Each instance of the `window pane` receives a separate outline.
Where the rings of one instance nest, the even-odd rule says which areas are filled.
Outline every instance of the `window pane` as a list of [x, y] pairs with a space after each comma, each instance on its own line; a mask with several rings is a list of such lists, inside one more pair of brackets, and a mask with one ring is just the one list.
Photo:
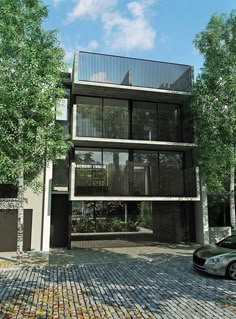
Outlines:
[[151, 196], [158, 195], [159, 188], [158, 185], [159, 181], [158, 172], [158, 151], [134, 151], [133, 175], [133, 188], [134, 196], [143, 196], [148, 195]]
[[106, 183], [106, 172], [102, 164], [102, 153], [101, 149], [93, 149], [79, 148], [81, 149], [76, 149], [75, 154], [75, 161], [76, 165], [75, 172], [75, 195], [103, 195], [103, 188]]
[[160, 152], [159, 154], [160, 176], [160, 194], [164, 196], [183, 196], [184, 189], [183, 184], [183, 153], [165, 152]]
[[164, 141], [180, 141], [181, 139], [181, 130], [180, 107], [175, 105], [167, 104], [159, 104], [158, 106], [159, 120], [159, 135], [158, 139]]
[[56, 120], [65, 121], [69, 120], [68, 119], [68, 99], [64, 98], [62, 99], [58, 99], [56, 105], [56, 112], [57, 112], [56, 116]]
[[128, 101], [124, 100], [112, 99], [106, 99], [105, 97], [104, 101], [103, 112], [103, 137], [108, 138], [116, 138], [127, 139], [128, 137], [129, 120], [128, 111]]
[[0, 198], [16, 198], [18, 193], [18, 187], [14, 185], [10, 184], [0, 184]]
[[123, 195], [128, 195], [128, 151], [126, 150], [113, 150], [105, 149], [103, 155], [103, 163], [106, 170], [107, 180], [107, 185], [105, 189], [104, 190], [105, 195], [111, 195], [109, 196], [116, 195], [118, 196]]
[[135, 102], [137, 101], [133, 102], [133, 113], [132, 117], [133, 125], [132, 127], [133, 139], [142, 140], [157, 140], [157, 106], [155, 103], [141, 102]]
[[98, 148], [76, 148], [75, 153], [75, 160], [76, 164], [102, 164], [102, 149]]
[[81, 97], [77, 97], [77, 136], [81, 136], [81, 137], [85, 136], [92, 137], [102, 137], [102, 99], [100, 98], [88, 97], [83, 97], [79, 96]]
[[58, 159], [53, 165], [53, 188], [58, 187], [64, 187], [68, 188], [68, 158], [64, 158], [66, 159]]

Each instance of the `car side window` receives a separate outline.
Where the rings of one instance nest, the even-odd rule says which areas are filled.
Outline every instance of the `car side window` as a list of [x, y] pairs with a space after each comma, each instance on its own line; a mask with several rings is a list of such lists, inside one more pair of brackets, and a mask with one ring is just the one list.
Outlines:
[[218, 243], [218, 246], [221, 247], [233, 249], [236, 249], [236, 236], [230, 236]]

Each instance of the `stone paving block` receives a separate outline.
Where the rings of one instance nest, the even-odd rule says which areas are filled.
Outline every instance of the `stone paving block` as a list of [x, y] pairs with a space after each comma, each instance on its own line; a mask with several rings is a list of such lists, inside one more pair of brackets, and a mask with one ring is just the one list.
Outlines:
[[219, 319], [236, 319], [236, 282], [224, 279], [220, 279], [195, 273], [192, 269], [191, 262], [191, 257], [186, 257], [177, 256], [173, 257], [165, 255], [151, 262], [136, 260], [128, 262], [93, 263], [83, 265], [61, 266], [50, 267], [46, 266], [40, 267], [30, 267], [12, 270], [0, 270], [0, 314], [4, 319], [39, 318], [56, 319], [60, 318], [69, 319], [77, 318], [100, 319], [108, 318], [127, 319], [143, 318], [154, 319], [206, 319], [210, 318]]

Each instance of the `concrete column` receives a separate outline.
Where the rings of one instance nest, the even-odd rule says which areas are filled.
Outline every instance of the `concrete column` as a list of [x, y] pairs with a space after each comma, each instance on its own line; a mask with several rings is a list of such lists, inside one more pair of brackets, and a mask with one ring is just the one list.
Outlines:
[[196, 234], [196, 242], [199, 243], [204, 244], [208, 244], [209, 242], [209, 229], [208, 212], [208, 208], [207, 191], [206, 186], [201, 183], [203, 182], [200, 182], [200, 198], [201, 198], [200, 202], [195, 202], [195, 214]]
[[128, 219], [128, 212], [127, 207], [127, 203], [124, 204], [125, 212], [125, 223], [127, 223]]
[[50, 163], [46, 168], [45, 175], [44, 194], [43, 213], [42, 242], [41, 240], [42, 244], [41, 250], [44, 251], [49, 251], [50, 245], [50, 234], [51, 214], [51, 201], [52, 179], [53, 167], [53, 163]]

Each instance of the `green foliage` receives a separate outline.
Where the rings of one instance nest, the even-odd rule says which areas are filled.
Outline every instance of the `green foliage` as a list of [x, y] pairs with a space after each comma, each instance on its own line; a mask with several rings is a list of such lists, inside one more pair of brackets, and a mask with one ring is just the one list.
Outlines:
[[153, 225], [152, 218], [152, 206], [151, 202], [141, 202], [140, 207], [140, 213], [138, 217], [138, 225], [145, 228], [152, 229]]
[[235, 150], [234, 152], [236, 137], [236, 36], [236, 15], [233, 10], [229, 16], [214, 14], [210, 20], [205, 30], [196, 35], [194, 43], [197, 49], [204, 57], [204, 64], [202, 69], [196, 80], [193, 90], [193, 94], [191, 102], [191, 106], [194, 118], [198, 147], [196, 154], [198, 163], [200, 167], [201, 176], [206, 183], [209, 191], [221, 191], [226, 190], [225, 186], [228, 181], [228, 173], [230, 166], [235, 165]]
[[42, 28], [42, 22], [47, 17], [48, 11], [41, 0], [1, 0], [0, 33], [0, 156], [0, 182], [16, 183], [18, 176], [23, 164], [25, 184], [30, 184], [48, 162], [54, 160], [68, 151], [69, 143], [64, 139], [63, 128], [55, 122], [56, 111], [55, 107], [57, 99], [62, 98], [64, 94], [61, 83], [61, 72], [66, 69], [63, 60], [65, 54], [59, 46], [56, 31], [47, 31]]
[[126, 223], [117, 218], [109, 219], [98, 219], [95, 224], [94, 220], [86, 218], [82, 218], [77, 221], [73, 221], [72, 224], [72, 231], [75, 232], [83, 233], [100, 232], [124, 232], [129, 231], [127, 232], [137, 231], [137, 227], [134, 222], [130, 220]]

